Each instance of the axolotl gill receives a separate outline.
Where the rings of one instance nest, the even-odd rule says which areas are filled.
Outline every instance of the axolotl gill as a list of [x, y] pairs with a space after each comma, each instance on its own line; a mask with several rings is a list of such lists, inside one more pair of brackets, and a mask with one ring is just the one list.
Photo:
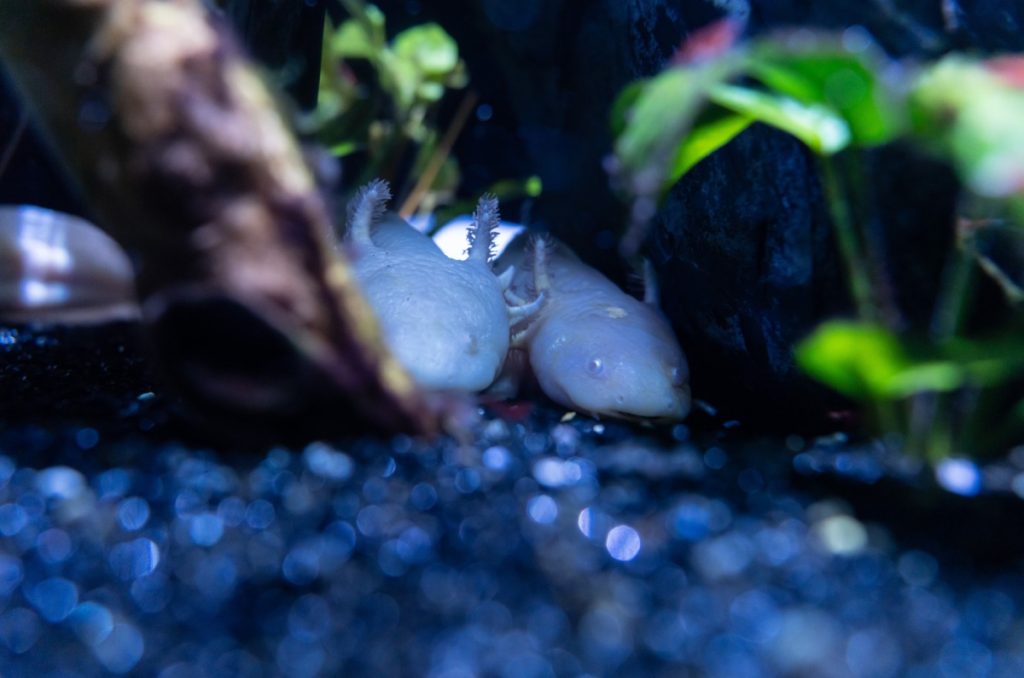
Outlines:
[[480, 200], [469, 235], [468, 257], [464, 260], [449, 259], [432, 240], [398, 216], [384, 211], [391, 194], [385, 181], [377, 180], [363, 187], [349, 205], [349, 228], [346, 237], [359, 283], [379, 319], [385, 339], [391, 350], [422, 387], [433, 390], [481, 391], [491, 384], [501, 369], [509, 349], [511, 323], [526, 318], [543, 303], [542, 297], [520, 305], [508, 305], [503, 293], [512, 280], [513, 270], [498, 278], [490, 267], [493, 232], [499, 222], [497, 198], [486, 196]]
[[[653, 305], [653, 293], [644, 303], [626, 293], [602, 274], [582, 262], [563, 244], [548, 236], [534, 238], [531, 247], [521, 236], [497, 262], [498, 271], [519, 269], [507, 294], [520, 301], [534, 294], [547, 297], [539, 311], [517, 330], [517, 343], [524, 345], [529, 366], [546, 396], [567, 407], [592, 414], [635, 420], [680, 420], [689, 412], [688, 364], [670, 326]], [[653, 281], [647, 280], [649, 293]], [[508, 363], [516, 363], [514, 354]]]

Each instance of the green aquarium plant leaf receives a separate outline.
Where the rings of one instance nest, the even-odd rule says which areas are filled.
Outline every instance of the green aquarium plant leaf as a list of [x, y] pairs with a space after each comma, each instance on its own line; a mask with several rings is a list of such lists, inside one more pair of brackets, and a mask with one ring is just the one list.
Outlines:
[[1020, 221], [1024, 221], [1024, 88], [1024, 57], [1005, 57], [985, 61], [952, 54], [923, 71], [912, 86], [910, 98], [913, 128], [918, 140], [947, 157], [968, 187], [978, 196], [1005, 200]]
[[[617, 174], [625, 177], [627, 190], [640, 195], [665, 190], [702, 159], [725, 144], [754, 121], [769, 124], [796, 136], [819, 154], [831, 155], [849, 146], [872, 147], [895, 139], [907, 128], [903, 101], [879, 75], [887, 66], [879, 52], [868, 39], [845, 41], [833, 34], [802, 34], [796, 35], [779, 34], [756, 41], [746, 48], [735, 48], [710, 61], [674, 65], [655, 77], [634, 82], [622, 91], [611, 109], [611, 127], [614, 135]], [[744, 75], [757, 81], [751, 85], [729, 84]], [[733, 112], [732, 117], [706, 111], [717, 106]]]
[[719, 106], [709, 106], [698, 118], [692, 129], [679, 146], [667, 182], [674, 183], [697, 164], [730, 141], [755, 121], [755, 117], [733, 112]]
[[862, 148], [887, 143], [902, 134], [907, 124], [902, 99], [881, 77], [888, 67], [883, 56], [866, 34], [848, 33], [842, 37], [831, 34], [800, 33], [796, 34], [781, 34], [758, 41], [752, 48], [748, 72], [771, 90], [793, 98], [806, 105], [827, 107], [845, 121], [850, 133], [851, 144]]
[[881, 326], [849, 321], [830, 321], [820, 326], [796, 347], [796, 362], [809, 375], [845, 395], [858, 400], [879, 400], [889, 397], [892, 380], [910, 366], [910, 361], [897, 337]]
[[341, 158], [363, 150], [364, 146], [353, 141], [345, 141], [330, 147], [329, 152], [336, 157]]
[[793, 135], [819, 155], [831, 155], [844, 149], [851, 142], [851, 132], [844, 119], [826, 106], [810, 103], [803, 103], [791, 97], [767, 93], [741, 86], [720, 84], [711, 89], [710, 98], [714, 103], [757, 121], [770, 125]]
[[693, 67], [675, 66], [648, 80], [637, 83], [623, 91], [613, 106], [612, 129], [619, 130], [614, 147], [618, 169], [617, 173], [630, 193], [643, 195], [658, 194], [677, 180], [680, 156], [694, 151], [681, 151], [680, 147], [691, 134], [693, 125], [707, 102], [712, 86], [726, 81], [734, 75], [739, 64], [734, 58]]
[[942, 346], [909, 347], [893, 333], [880, 326], [850, 321], [831, 321], [822, 325], [797, 346], [796, 361], [807, 374], [849, 397], [864, 401], [896, 400], [927, 392], [944, 393], [968, 387], [981, 388], [997, 386], [1024, 373], [1024, 355], [1017, 336], [1000, 337], [984, 340], [953, 340]]
[[613, 138], [617, 138], [623, 134], [635, 116], [633, 109], [638, 100], [643, 94], [650, 80], [646, 78], [634, 81], [628, 85], [621, 91], [612, 104], [610, 115], [610, 126]]
[[376, 42], [365, 24], [354, 19], [348, 19], [339, 26], [330, 37], [327, 44], [333, 59], [348, 59], [355, 58], [371, 59], [384, 47]]
[[[357, 186], [379, 176], [390, 180], [406, 194], [396, 201], [405, 209], [437, 205], [451, 199], [460, 176], [455, 159], [447, 159], [454, 138], [465, 124], [465, 116], [458, 112], [448, 124], [443, 145], [438, 124], [438, 106], [450, 91], [468, 86], [468, 72], [453, 38], [434, 22], [400, 30], [389, 43], [382, 11], [364, 0], [340, 0], [349, 16], [335, 28], [328, 27], [321, 67], [320, 94], [316, 110], [298, 120], [303, 131], [314, 135], [338, 157], [348, 157], [346, 170], [351, 173], [350, 185]], [[408, 177], [412, 167], [423, 173], [417, 178]], [[476, 99], [471, 93], [464, 100]]]
[[393, 52], [400, 58], [414, 63], [420, 72], [427, 78], [443, 78], [454, 72], [459, 63], [459, 54], [457, 45], [454, 40], [441, 26], [435, 23], [428, 23], [409, 28], [398, 34], [393, 41]]
[[370, 43], [376, 46], [383, 46], [386, 42], [385, 17], [382, 11], [376, 6], [361, 0], [341, 0], [341, 3], [352, 19], [362, 26]]

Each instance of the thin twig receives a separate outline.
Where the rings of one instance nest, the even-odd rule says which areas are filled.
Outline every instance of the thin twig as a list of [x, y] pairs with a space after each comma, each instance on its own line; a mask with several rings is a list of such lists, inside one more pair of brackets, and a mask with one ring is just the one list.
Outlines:
[[408, 218], [414, 213], [433, 184], [445, 161], [449, 156], [454, 144], [465, 125], [477, 101], [477, 94], [471, 90], [463, 98], [450, 125], [426, 165], [419, 179], [401, 206], [399, 213], [403, 218]]

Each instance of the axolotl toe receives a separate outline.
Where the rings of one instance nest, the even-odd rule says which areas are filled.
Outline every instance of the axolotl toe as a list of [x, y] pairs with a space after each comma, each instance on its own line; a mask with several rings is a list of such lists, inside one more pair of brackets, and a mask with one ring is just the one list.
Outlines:
[[391, 350], [422, 387], [435, 390], [479, 391], [487, 387], [499, 372], [509, 349], [511, 317], [517, 318], [540, 305], [536, 303], [523, 309], [509, 308], [502, 293], [511, 281], [511, 275], [498, 279], [489, 265], [492, 231], [499, 223], [496, 198], [482, 198], [474, 217], [466, 260], [449, 259], [430, 239], [396, 215], [383, 212], [390, 195], [386, 182], [374, 181], [361, 190], [350, 206], [347, 240], [352, 251], [354, 267], [360, 286], [379, 318], [384, 337]]
[[530, 367], [543, 391], [556, 403], [596, 415], [645, 420], [679, 420], [688, 413], [690, 405], [687, 362], [670, 326], [653, 305], [634, 299], [597, 271], [583, 263], [563, 245], [551, 239], [537, 239], [530, 254], [522, 243], [514, 243], [507, 259], [503, 257], [499, 267], [521, 261], [509, 295], [519, 298], [543, 292], [547, 298], [540, 310], [517, 335], [527, 352]]

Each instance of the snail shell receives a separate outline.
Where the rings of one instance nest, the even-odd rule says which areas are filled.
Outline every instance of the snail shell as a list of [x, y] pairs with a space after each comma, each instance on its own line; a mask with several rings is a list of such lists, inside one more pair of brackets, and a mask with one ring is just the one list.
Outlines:
[[137, 318], [139, 314], [134, 287], [134, 273], [128, 257], [115, 241], [89, 222], [74, 216], [34, 206], [0, 206], [0, 319], [16, 322], [91, 323]]

